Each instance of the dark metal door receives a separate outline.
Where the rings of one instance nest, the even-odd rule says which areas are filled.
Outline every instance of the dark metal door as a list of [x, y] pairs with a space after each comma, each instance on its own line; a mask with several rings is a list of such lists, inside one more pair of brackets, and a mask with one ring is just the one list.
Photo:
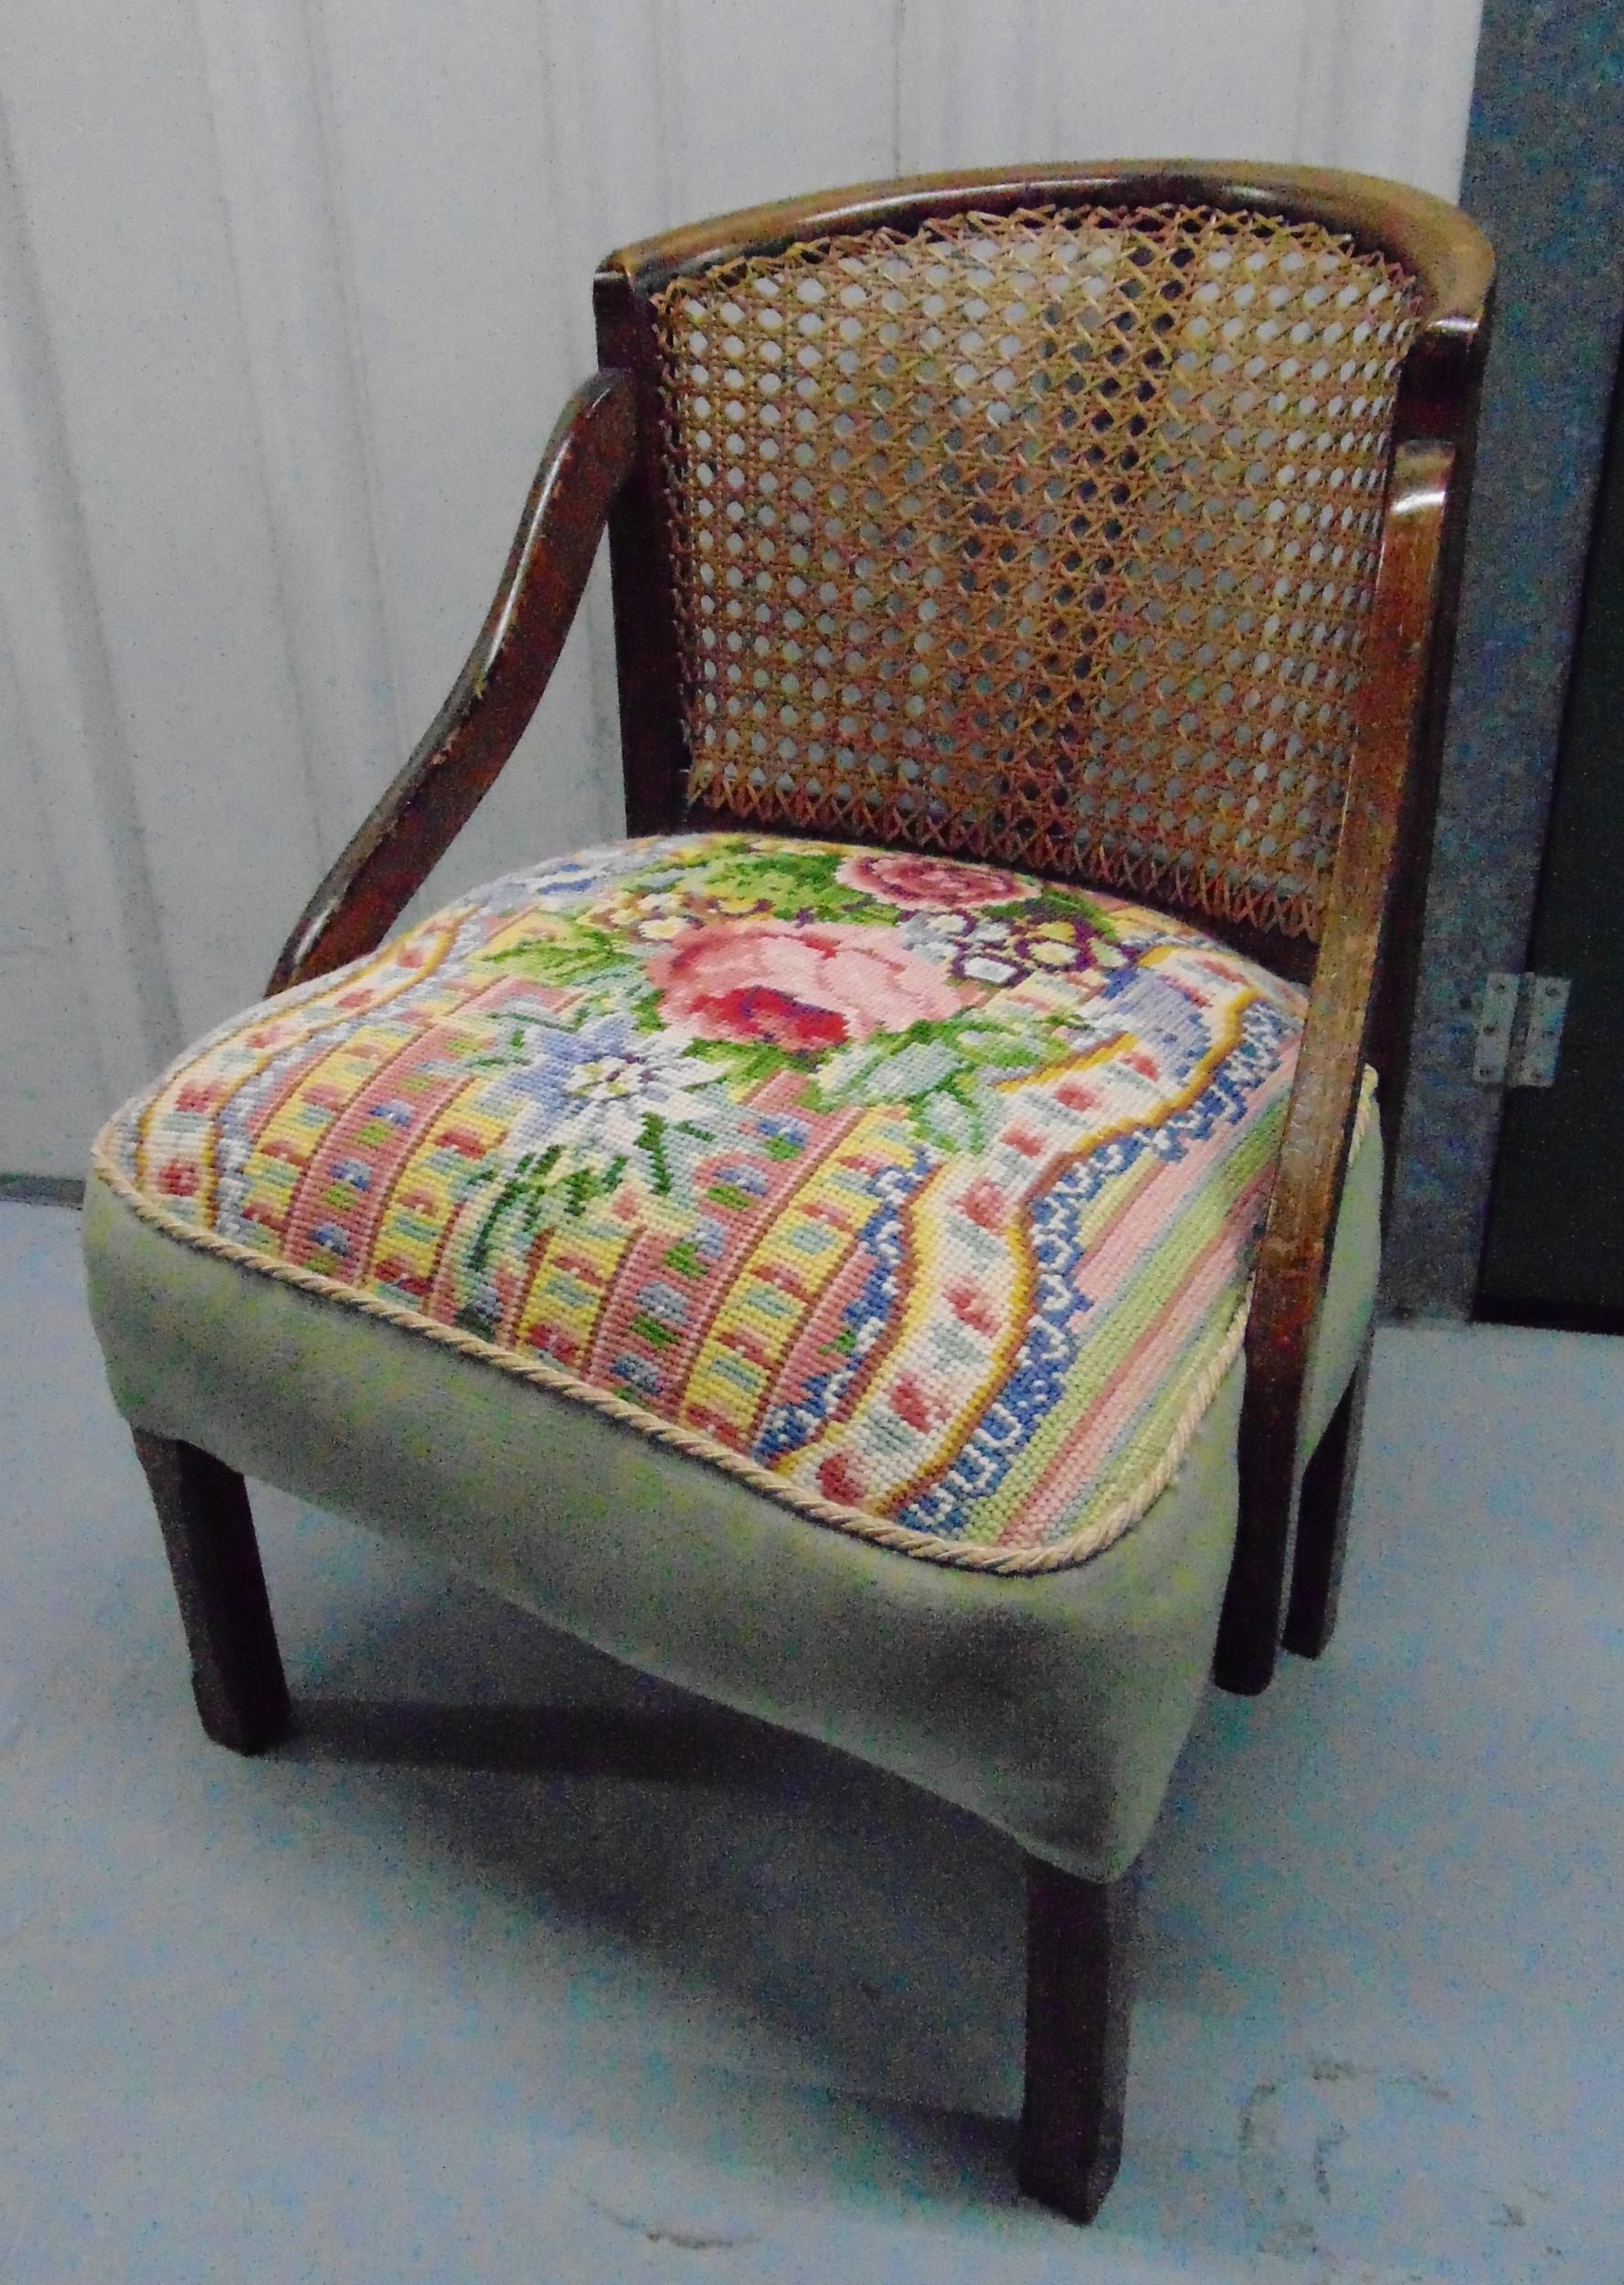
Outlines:
[[1478, 1304], [1480, 1316], [1624, 1333], [1624, 395], [1615, 404], [1528, 967], [1539, 976], [1568, 979], [1571, 984], [1555, 1081], [1549, 1088], [1520, 1088], [1507, 1094]]

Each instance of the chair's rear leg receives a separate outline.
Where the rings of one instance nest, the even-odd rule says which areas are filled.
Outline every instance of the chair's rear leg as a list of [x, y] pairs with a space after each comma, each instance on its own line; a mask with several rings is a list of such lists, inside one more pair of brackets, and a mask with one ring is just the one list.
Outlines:
[[133, 1439], [158, 1514], [193, 1663], [194, 1693], [206, 1732], [216, 1741], [247, 1755], [279, 1742], [289, 1732], [291, 1710], [244, 1481], [239, 1473], [205, 1451], [175, 1440], [135, 1429]]
[[1288, 1650], [1307, 1658], [1318, 1657], [1329, 1644], [1334, 1630], [1345, 1555], [1356, 1465], [1370, 1371], [1371, 1346], [1368, 1337], [1360, 1364], [1304, 1472], [1300, 1496], [1294, 1559], [1283, 1642]]
[[1110, 1883], [1091, 1883], [1028, 1856], [1028, 1946], [1025, 2080], [1018, 2168], [1019, 2184], [1028, 2195], [1077, 2222], [1091, 2222], [1115, 2177], [1121, 2152], [1127, 2074], [1137, 1879], [1132, 1872]]

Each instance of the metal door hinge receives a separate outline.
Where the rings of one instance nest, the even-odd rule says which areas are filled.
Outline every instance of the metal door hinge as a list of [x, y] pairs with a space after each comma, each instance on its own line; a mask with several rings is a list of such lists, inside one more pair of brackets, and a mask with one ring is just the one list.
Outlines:
[[1571, 980], [1529, 972], [1517, 974], [1496, 972], [1485, 978], [1475, 1043], [1473, 1079], [1484, 1086], [1549, 1089], [1555, 1080]]

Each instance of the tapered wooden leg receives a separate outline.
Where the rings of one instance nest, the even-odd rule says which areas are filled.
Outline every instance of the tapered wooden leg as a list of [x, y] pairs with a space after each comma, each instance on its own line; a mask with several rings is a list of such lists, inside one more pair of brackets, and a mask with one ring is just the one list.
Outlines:
[[1108, 1884], [1088, 1882], [1028, 1856], [1028, 1945], [1025, 2085], [1018, 2170], [1019, 2184], [1028, 2195], [1078, 2223], [1092, 2221], [1115, 2177], [1121, 2152], [1128, 2056], [1137, 1880], [1133, 1872]]
[[1300, 1496], [1295, 1557], [1283, 1642], [1286, 1648], [1302, 1657], [1318, 1658], [1332, 1639], [1336, 1621], [1360, 1438], [1369, 1377], [1371, 1350], [1368, 1339], [1359, 1367], [1306, 1468]]
[[281, 1740], [290, 1727], [290, 1702], [275, 1635], [244, 1480], [234, 1470], [192, 1445], [136, 1429], [133, 1437], [157, 1509], [193, 1664], [194, 1693], [204, 1728], [211, 1739], [244, 1754], [255, 1754]]

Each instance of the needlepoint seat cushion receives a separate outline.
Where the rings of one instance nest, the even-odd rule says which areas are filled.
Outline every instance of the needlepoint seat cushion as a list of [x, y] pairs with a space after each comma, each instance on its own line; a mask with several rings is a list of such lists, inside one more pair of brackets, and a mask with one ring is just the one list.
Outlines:
[[950, 859], [744, 834], [686, 834], [589, 851], [474, 891], [366, 959], [224, 1026], [114, 1120], [98, 1144], [97, 1173], [127, 1207], [169, 1238], [430, 1340], [740, 1479], [783, 1511], [786, 1528], [823, 1527], [963, 1570], [1054, 1571], [1085, 1562], [1131, 1528], [1166, 1489], [1237, 1355], [1304, 1011], [1301, 993], [1188, 925], [1125, 900]]

